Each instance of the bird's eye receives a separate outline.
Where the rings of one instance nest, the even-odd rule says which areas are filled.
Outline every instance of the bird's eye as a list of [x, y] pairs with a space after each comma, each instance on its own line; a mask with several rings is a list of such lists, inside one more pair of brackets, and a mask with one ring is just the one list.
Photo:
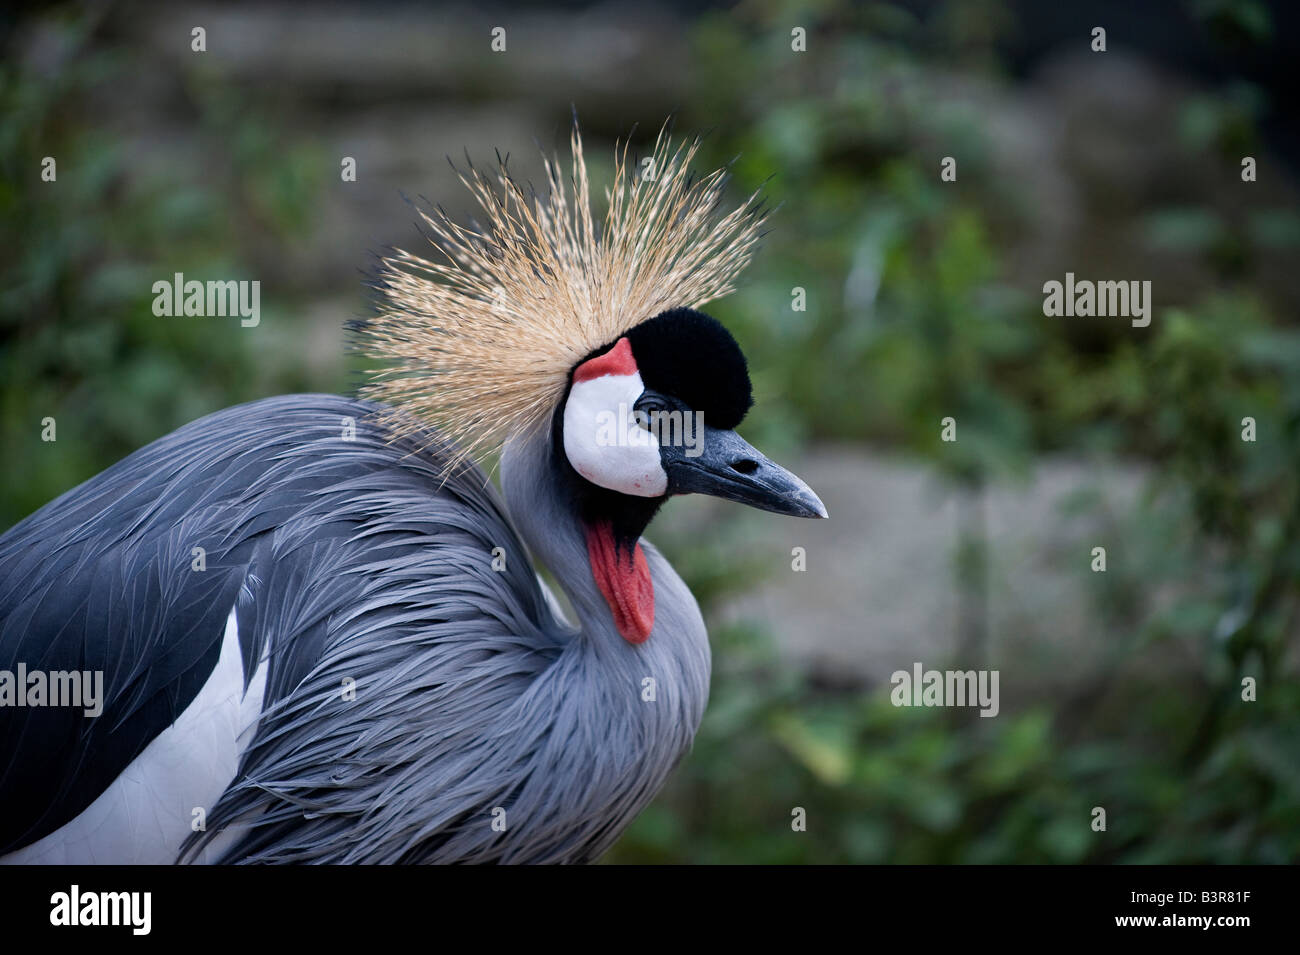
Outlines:
[[670, 406], [670, 400], [663, 395], [655, 391], [647, 389], [643, 391], [637, 400], [635, 406], [638, 410], [653, 411], [659, 411], [668, 410]]
[[652, 416], [668, 410], [668, 403], [660, 396], [650, 393], [645, 393], [636, 403], [634, 409], [638, 413], [635, 418], [640, 427], [648, 431], [652, 429], [653, 425]]

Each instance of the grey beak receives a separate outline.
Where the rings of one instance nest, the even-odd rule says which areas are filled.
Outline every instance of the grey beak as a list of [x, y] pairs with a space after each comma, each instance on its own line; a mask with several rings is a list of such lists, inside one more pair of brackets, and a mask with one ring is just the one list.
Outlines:
[[733, 431], [713, 429], [705, 425], [701, 448], [677, 446], [660, 448], [669, 481], [668, 493], [702, 493], [741, 503], [771, 512], [807, 518], [827, 518], [826, 508], [816, 494], [797, 476], [769, 459]]

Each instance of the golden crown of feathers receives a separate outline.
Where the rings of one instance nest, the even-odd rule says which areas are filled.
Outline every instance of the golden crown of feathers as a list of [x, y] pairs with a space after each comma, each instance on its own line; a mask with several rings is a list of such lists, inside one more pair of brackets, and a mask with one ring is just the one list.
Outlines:
[[434, 427], [457, 447], [457, 458], [496, 451], [506, 438], [543, 420], [561, 398], [573, 365], [641, 322], [675, 306], [699, 307], [734, 290], [732, 282], [752, 257], [765, 213], [757, 192], [725, 217], [719, 210], [727, 173], [723, 168], [697, 179], [688, 172], [701, 140], [674, 145], [666, 123], [647, 162], [629, 161], [627, 142], [615, 147], [614, 184], [605, 191], [607, 207], [603, 225], [597, 228], [577, 121], [571, 132], [572, 170], [568, 191], [558, 158], [545, 158], [546, 196], [521, 189], [500, 158], [493, 178], [471, 167], [458, 175], [481, 209], [485, 223], [468, 229], [451, 220], [441, 208], [420, 212], [444, 261], [431, 261], [401, 250], [381, 259], [378, 287], [382, 293], [377, 315], [362, 328], [360, 350], [384, 365], [371, 370], [362, 395], [396, 410], [389, 422], [399, 437], [418, 428], [403, 411]]

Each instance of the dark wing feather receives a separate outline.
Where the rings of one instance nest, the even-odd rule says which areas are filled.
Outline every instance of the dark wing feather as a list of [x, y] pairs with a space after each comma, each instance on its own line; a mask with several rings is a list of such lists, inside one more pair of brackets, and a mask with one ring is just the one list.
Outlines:
[[[331, 619], [363, 586], [325, 575], [342, 548], [365, 533], [365, 495], [385, 496], [387, 489], [458, 503], [442, 513], [463, 513], [476, 532], [509, 550], [509, 572], [491, 582], [527, 621], [547, 619], [532, 569], [492, 487], [475, 467], [440, 482], [440, 446], [428, 433], [392, 445], [370, 420], [374, 405], [325, 395], [297, 395], [264, 400], [210, 415], [154, 442], [42, 508], [0, 537], [0, 670], [16, 671], [20, 660], [31, 670], [103, 670], [105, 698], [102, 716], [87, 719], [79, 708], [0, 708], [0, 853], [29, 844], [76, 817], [191, 703], [217, 663], [227, 615], [238, 601], [239, 630], [246, 675], [270, 639], [272, 651], [265, 706], [285, 697], [311, 672], [322, 650]], [[388, 526], [374, 541], [377, 560], [386, 547], [394, 560], [422, 532], [416, 527], [401, 535]], [[205, 548], [206, 571], [191, 570], [195, 547]], [[355, 420], [356, 439], [343, 441], [343, 418]]]

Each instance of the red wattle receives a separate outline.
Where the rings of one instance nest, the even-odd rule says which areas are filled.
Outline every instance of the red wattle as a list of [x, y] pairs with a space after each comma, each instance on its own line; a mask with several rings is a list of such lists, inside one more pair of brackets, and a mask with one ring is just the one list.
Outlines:
[[594, 578], [611, 611], [619, 632], [629, 643], [639, 644], [648, 639], [654, 623], [654, 605], [653, 584], [646, 559], [638, 542], [629, 551], [618, 546], [610, 521], [603, 521], [586, 527], [586, 537], [590, 561]]

